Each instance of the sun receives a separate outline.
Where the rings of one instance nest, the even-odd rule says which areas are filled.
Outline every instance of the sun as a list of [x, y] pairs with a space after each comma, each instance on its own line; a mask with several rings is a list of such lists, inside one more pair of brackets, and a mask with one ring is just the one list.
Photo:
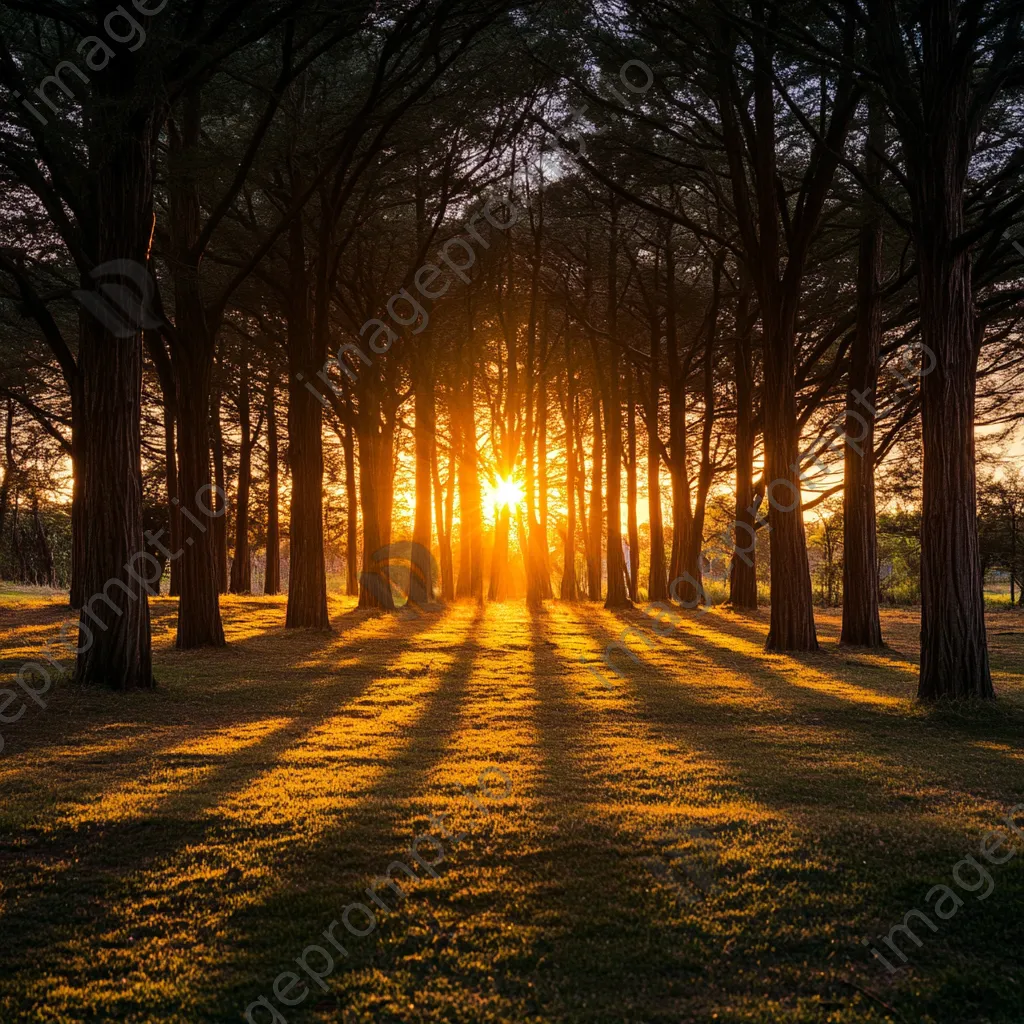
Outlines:
[[491, 507], [498, 509], [507, 507], [511, 510], [521, 505], [525, 497], [522, 487], [515, 480], [497, 477], [495, 483], [490, 485], [490, 492], [487, 503]]

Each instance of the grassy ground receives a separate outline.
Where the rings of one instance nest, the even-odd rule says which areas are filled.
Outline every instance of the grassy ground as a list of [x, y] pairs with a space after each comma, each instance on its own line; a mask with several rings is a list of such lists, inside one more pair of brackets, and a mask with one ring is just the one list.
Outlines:
[[[995, 887], [986, 900], [957, 888], [965, 904], [934, 933], [920, 925], [921, 949], [901, 940], [910, 963], [891, 975], [872, 959], [860, 939], [886, 933], [937, 884], [953, 885], [952, 870], [1024, 795], [1024, 614], [993, 611], [988, 623], [999, 702], [990, 709], [930, 710], [914, 703], [917, 620], [913, 613], [884, 613], [889, 652], [870, 654], [839, 649], [837, 615], [820, 616], [821, 653], [798, 657], [764, 655], [765, 614], [690, 613], [663, 639], [644, 610], [615, 616], [598, 607], [553, 605], [533, 616], [520, 603], [396, 617], [368, 617], [335, 600], [333, 634], [284, 633], [281, 600], [228, 598], [223, 605], [230, 647], [217, 653], [173, 651], [174, 602], [153, 601], [158, 691], [124, 696], [60, 685], [15, 725], [0, 726], [7, 744], [0, 763], [0, 1021], [228, 1022], [263, 994], [288, 1022], [843, 1022], [1016, 1022], [1024, 1021], [1024, 854], [991, 871]], [[445, 859], [398, 903], [387, 889], [377, 928], [361, 940], [339, 929], [348, 957], [295, 1008], [273, 997], [273, 981], [353, 902], [371, 903], [364, 890], [419, 834], [445, 831], [467, 833], [444, 840]], [[52, 596], [0, 595], [0, 654], [7, 679], [55, 634], [65, 611]], [[619, 651], [606, 683], [590, 671], [626, 626], [635, 661]]]

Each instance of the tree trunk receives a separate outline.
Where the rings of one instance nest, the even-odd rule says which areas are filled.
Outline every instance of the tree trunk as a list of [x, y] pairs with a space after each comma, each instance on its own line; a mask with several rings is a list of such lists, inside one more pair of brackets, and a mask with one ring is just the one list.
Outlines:
[[228, 573], [226, 499], [226, 476], [221, 411], [222, 393], [219, 384], [212, 396], [210, 412], [211, 445], [213, 457], [217, 515], [213, 525], [213, 541], [217, 590], [221, 593], [227, 593], [229, 577]]
[[[918, 91], [908, 105], [889, 104], [902, 139], [918, 269], [921, 338], [923, 346], [921, 396], [923, 447], [923, 481], [921, 539], [921, 664], [918, 694], [921, 699], [994, 697], [987, 646], [976, 506], [975, 429], [975, 386], [981, 335], [973, 300], [970, 247], [963, 242], [965, 194], [979, 125], [998, 92], [999, 72], [988, 66], [991, 56], [960, 36], [971, 31], [956, 16], [959, 5], [937, 3], [922, 6], [920, 18], [921, 44], [915, 51]], [[882, 38], [875, 51], [890, 89], [897, 69], [906, 69], [907, 61], [894, 3], [873, 5]], [[1004, 29], [1019, 36], [1019, 16]], [[897, 79], [901, 96], [906, 87], [906, 72]]]
[[276, 400], [276, 385], [273, 366], [268, 368], [268, 377], [265, 400], [268, 433], [267, 437], [268, 483], [268, 502], [266, 540], [266, 559], [264, 593], [269, 596], [279, 595], [281, 585], [280, 562], [280, 522], [279, 447]]
[[[170, 200], [169, 224], [174, 258], [171, 262], [175, 303], [175, 329], [171, 360], [175, 389], [177, 482], [180, 537], [183, 553], [179, 566], [180, 593], [176, 645], [180, 650], [225, 644], [219, 608], [218, 593], [226, 592], [226, 510], [221, 506], [224, 497], [223, 462], [220, 444], [219, 397], [212, 394], [215, 341], [206, 313], [200, 280], [200, 256], [197, 250], [202, 212], [194, 155], [199, 144], [201, 112], [199, 92], [192, 88], [182, 102], [180, 117], [170, 131], [168, 192]], [[216, 491], [212, 496], [210, 470], [211, 430], [218, 473], [215, 477]], [[204, 507], [216, 513], [212, 522]]]
[[[177, 443], [179, 494], [184, 496], [175, 507], [180, 513], [180, 540], [183, 550], [180, 567], [181, 596], [179, 601], [176, 646], [180, 649], [192, 649], [204, 646], [221, 646], [225, 642], [219, 608], [218, 592], [222, 591], [220, 533], [225, 524], [225, 510], [223, 506], [223, 460], [219, 459], [215, 493], [211, 494], [210, 471], [210, 423], [218, 404], [211, 399], [211, 364], [201, 355], [183, 345], [174, 362], [177, 393], [178, 430]], [[188, 319], [183, 309], [178, 307], [178, 331]], [[215, 512], [212, 523], [204, 508]]]
[[454, 488], [457, 463], [454, 446], [450, 449], [447, 481], [443, 489], [440, 480], [438, 447], [435, 433], [431, 447], [431, 466], [434, 494], [436, 528], [440, 556], [441, 588], [441, 599], [447, 602], [455, 599], [453, 558], [451, 539], [452, 533], [454, 498]]
[[167, 544], [172, 552], [180, 549], [181, 535], [180, 523], [176, 443], [177, 425], [177, 391], [172, 360], [165, 343], [162, 331], [151, 330], [144, 333], [144, 342], [159, 381], [163, 406], [163, 425], [165, 472], [165, 483], [167, 494], [168, 538], [162, 542], [165, 549], [161, 554], [164, 565], [170, 567], [169, 594], [173, 597], [180, 597], [180, 559], [168, 557]]
[[603, 508], [602, 478], [603, 444], [600, 395], [596, 381], [592, 389], [592, 412], [593, 418], [592, 445], [591, 488], [589, 520], [589, 541], [587, 554], [588, 568], [588, 598], [592, 601], [600, 601], [602, 592]]
[[71, 389], [72, 449], [71, 455], [72, 471], [71, 540], [71, 575], [69, 599], [70, 607], [77, 609], [83, 606], [86, 596], [84, 588], [84, 548], [86, 541], [86, 524], [83, 518], [82, 491], [86, 464], [82, 456], [81, 423], [83, 403], [81, 391], [82, 383], [80, 366]]
[[[586, 498], [586, 488], [587, 484], [584, 441], [583, 416], [579, 395], [577, 393], [573, 416], [576, 427], [577, 476], [575, 483], [577, 494], [577, 508], [579, 532], [583, 545], [587, 570], [589, 575], [591, 539]], [[578, 583], [579, 596], [583, 597], [583, 587]]]
[[682, 576], [685, 545], [691, 530], [692, 515], [686, 453], [687, 439], [686, 408], [686, 373], [680, 364], [676, 314], [674, 249], [671, 238], [671, 229], [667, 231], [666, 242], [666, 334], [669, 369], [669, 466], [672, 494], [672, 543], [669, 564], [670, 594], [677, 595], [679, 582], [685, 582]]
[[[80, 685], [103, 684], [119, 690], [153, 687], [148, 593], [139, 561], [144, 553], [141, 462], [142, 344], [141, 328], [135, 323], [116, 333], [84, 310], [80, 315], [79, 369], [81, 376], [81, 465], [82, 469], [81, 518], [88, 535], [82, 548], [82, 593], [87, 596], [80, 622], [76, 677]], [[156, 117], [137, 117], [129, 126], [108, 123], [102, 151], [93, 151], [91, 164], [95, 182], [94, 208], [104, 214], [95, 218], [95, 254], [99, 266], [113, 260], [131, 260], [139, 267], [146, 267], [153, 221], [153, 170], [155, 159]], [[129, 576], [125, 565], [136, 568], [137, 575]], [[83, 277], [83, 290], [94, 283]]]
[[3, 479], [0, 485], [0, 550], [2, 552], [4, 532], [14, 471], [13, 444], [14, 400], [9, 398], [6, 401], [6, 414], [4, 436], [4, 466]]
[[[177, 458], [175, 437], [176, 433], [175, 395], [165, 396], [164, 421], [165, 462], [165, 475], [168, 499], [169, 547], [172, 551], [178, 551], [181, 534], [180, 515], [177, 507], [180, 502], [178, 487]], [[181, 590], [180, 579], [180, 561], [176, 559], [170, 560], [169, 596], [180, 597]]]
[[240, 351], [238, 408], [241, 438], [240, 442], [235, 524], [235, 546], [230, 575], [230, 592], [236, 594], [251, 594], [251, 564], [249, 534], [249, 509], [251, 486], [251, 455], [253, 443], [251, 417], [249, 356], [248, 340], [243, 334]]
[[[841, 643], [876, 648], [883, 646], [880, 622], [874, 472], [875, 464], [874, 443], [875, 415], [872, 399], [876, 392], [882, 332], [882, 304], [881, 297], [883, 229], [883, 209], [867, 190], [863, 193], [864, 216], [859, 239], [857, 328], [853, 344], [844, 429], [848, 440], [844, 453], [844, 545]], [[885, 109], [880, 99], [873, 93], [869, 101], [869, 133], [865, 148], [864, 171], [866, 182], [877, 190], [882, 180], [882, 157], [885, 147]]]
[[563, 407], [563, 419], [565, 428], [566, 484], [565, 488], [567, 511], [566, 529], [563, 548], [563, 571], [560, 589], [561, 600], [576, 602], [579, 598], [579, 590], [576, 575], [575, 552], [576, 522], [574, 494], [577, 477], [577, 469], [574, 419], [576, 395], [570, 330], [565, 329], [566, 397]]
[[51, 547], [39, 516], [38, 495], [33, 490], [32, 501], [32, 510], [37, 542], [43, 571], [41, 577], [44, 585], [52, 589], [56, 586], [53, 557]]
[[506, 600], [508, 595], [508, 551], [510, 527], [510, 512], [507, 505], [496, 511], [493, 549], [488, 594], [489, 601], [500, 602]]
[[633, 391], [634, 371], [630, 367], [627, 371], [627, 445], [628, 453], [627, 474], [627, 521], [629, 552], [629, 560], [627, 568], [629, 598], [634, 602], [638, 600], [639, 569], [639, 537], [637, 513], [637, 455], [636, 432], [636, 408], [633, 399]]
[[962, 192], [951, 196], [948, 182], [941, 172], [945, 161], [937, 161], [935, 169], [921, 168], [928, 180], [921, 185], [929, 194], [927, 225], [920, 223], [918, 251], [922, 341], [935, 356], [935, 369], [922, 377], [922, 422], [924, 443], [921, 542], [921, 578], [922, 598], [920, 698], [993, 698], [984, 613], [983, 582], [977, 526], [975, 451], [975, 388], [978, 350], [972, 294], [970, 252], [956, 248], [954, 241], [963, 231]]
[[694, 602], [687, 606], [694, 606], [698, 600], [708, 601], [703, 585], [703, 534], [708, 494], [713, 481], [714, 469], [711, 459], [711, 442], [716, 413], [714, 376], [718, 318], [720, 305], [721, 274], [724, 261], [724, 252], [720, 251], [715, 257], [712, 272], [712, 297], [704, 327], [705, 341], [703, 363], [703, 416], [700, 457], [692, 517], [684, 543], [682, 569], [696, 584], [684, 578], [684, 602]]
[[[458, 471], [459, 478], [460, 528], [460, 568], [456, 593], [459, 598], [470, 597], [483, 598], [482, 585], [483, 576], [481, 560], [482, 544], [482, 533], [476, 437], [475, 414], [471, 397], [467, 400], [464, 394], [453, 396], [454, 405], [459, 424], [460, 445]], [[463, 386], [471, 388], [471, 378]]]
[[666, 571], [664, 531], [661, 501], [660, 460], [658, 436], [660, 401], [660, 384], [659, 361], [660, 348], [659, 323], [655, 310], [652, 321], [650, 388], [648, 402], [647, 420], [648, 434], [648, 471], [647, 475], [649, 508], [650, 542], [650, 556], [648, 601], [659, 602], [668, 600], [668, 579]]
[[484, 575], [482, 502], [478, 471], [478, 457], [476, 443], [475, 410], [471, 400], [468, 422], [470, 428], [469, 457], [470, 480], [467, 489], [469, 500], [467, 516], [469, 524], [471, 555], [471, 595], [479, 604], [483, 604], [483, 579]]
[[472, 299], [472, 290], [467, 288], [467, 338], [460, 354], [460, 365], [463, 371], [462, 383], [457, 395], [453, 395], [453, 413], [458, 422], [459, 440], [460, 567], [456, 593], [457, 597], [472, 597], [483, 603], [483, 531], [475, 414], [475, 309]]
[[348, 596], [359, 596], [358, 529], [358, 497], [355, 468], [355, 437], [351, 424], [346, 424], [344, 438], [347, 514], [346, 551], [347, 574], [346, 583], [346, 592]]
[[545, 304], [541, 333], [540, 367], [538, 371], [537, 428], [538, 529], [538, 539], [542, 592], [544, 599], [551, 599], [553, 595], [551, 580], [551, 566], [548, 542], [549, 510], [549, 490], [547, 466], [548, 457], [547, 442], [548, 408], [547, 369], [549, 329], [549, 306]]
[[774, 651], [809, 651], [818, 649], [813, 612], [813, 599], [807, 555], [799, 476], [800, 471], [799, 430], [796, 411], [795, 370], [795, 329], [791, 314], [770, 302], [763, 312], [765, 354], [764, 369], [765, 478], [768, 483], [771, 573], [770, 587], [771, 613], [766, 649]]
[[457, 454], [457, 463], [460, 515], [459, 560], [456, 578], [456, 598], [462, 598], [470, 596], [471, 557], [467, 519], [465, 512], [467, 499], [467, 479], [463, 470], [467, 440], [465, 425], [460, 409], [460, 402], [457, 394], [453, 394], [451, 404], [452, 442]]
[[360, 401], [357, 428], [360, 468], [359, 481], [363, 534], [362, 565], [359, 582], [359, 608], [394, 610], [394, 599], [391, 587], [387, 546], [390, 534], [389, 513], [385, 496], [381, 491], [384, 472], [390, 470], [390, 451], [384, 452], [385, 444], [390, 445], [390, 437], [382, 433], [379, 393], [380, 381], [373, 369], [368, 369]]
[[288, 312], [289, 403], [288, 412], [289, 457], [292, 481], [289, 534], [290, 573], [285, 628], [305, 628], [326, 631], [331, 629], [327, 604], [323, 522], [323, 472], [322, 401], [302, 383], [322, 370], [326, 355], [326, 340], [311, 317], [311, 290], [303, 232], [303, 217], [295, 216], [290, 230], [289, 254], [291, 297]]
[[751, 510], [754, 504], [754, 450], [756, 437], [753, 398], [754, 393], [752, 347], [753, 318], [749, 313], [751, 286], [749, 275], [741, 269], [741, 284], [737, 304], [734, 362], [737, 404], [736, 423], [736, 456], [734, 550], [731, 561], [730, 582], [730, 603], [734, 609], [756, 610], [758, 606], [758, 593], [756, 571], [756, 542], [757, 520]]
[[617, 274], [618, 250], [617, 205], [614, 198], [611, 203], [611, 219], [608, 256], [607, 301], [607, 320], [609, 335], [609, 370], [606, 376], [607, 485], [607, 585], [606, 608], [631, 607], [626, 587], [621, 528], [621, 494], [622, 436], [620, 386], [621, 356], [618, 346], [617, 313], [618, 297]]
[[421, 342], [421, 347], [414, 372], [415, 404], [415, 510], [408, 596], [409, 603], [415, 606], [424, 606], [433, 600], [433, 584], [430, 552], [432, 536], [432, 454], [435, 425], [435, 405], [430, 355], [424, 346], [429, 342]]
[[19, 515], [20, 489], [15, 487], [12, 525], [12, 541], [11, 545], [12, 559], [17, 568], [17, 581], [23, 583], [27, 583], [27, 569], [19, 532]]
[[[858, 91], [849, 72], [841, 71], [827, 128], [824, 109], [821, 117], [824, 141], [816, 141], [804, 177], [804, 185], [793, 215], [780, 222], [777, 156], [780, 135], [777, 124], [778, 99], [775, 87], [775, 36], [769, 31], [757, 33], [751, 39], [753, 106], [753, 120], [742, 130], [734, 107], [736, 91], [730, 83], [737, 68], [728, 51], [736, 43], [733, 30], [722, 21], [726, 45], [720, 50], [720, 109], [725, 150], [745, 262], [757, 288], [763, 333], [763, 402], [766, 493], [770, 504], [771, 620], [765, 649], [779, 651], [817, 650], [800, 485], [800, 431], [796, 399], [796, 326], [804, 268], [856, 104]], [[844, 55], [853, 47], [853, 29], [843, 34]], [[763, 17], [763, 4], [753, 7], [754, 17]]]

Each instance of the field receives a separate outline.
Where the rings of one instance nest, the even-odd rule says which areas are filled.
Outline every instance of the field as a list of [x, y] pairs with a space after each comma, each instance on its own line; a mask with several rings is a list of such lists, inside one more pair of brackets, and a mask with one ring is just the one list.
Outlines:
[[[6, 746], [0, 758], [0, 1021], [228, 1022], [264, 996], [252, 1020], [387, 1022], [906, 1022], [1017, 1024], [1024, 1019], [1024, 855], [988, 869], [992, 884], [957, 891], [964, 904], [935, 930], [911, 920], [921, 945], [899, 938], [906, 966], [880, 940], [937, 885], [953, 885], [953, 869], [1024, 798], [1024, 612], [990, 610], [989, 635], [998, 700], [994, 708], [927, 708], [915, 703], [917, 614], [886, 610], [882, 627], [892, 648], [878, 655], [838, 647], [838, 613], [820, 614], [821, 653], [797, 657], [764, 654], [767, 614], [689, 613], [664, 637], [644, 610], [614, 615], [597, 606], [552, 604], [532, 615], [521, 602], [380, 617], [353, 611], [351, 599], [332, 599], [334, 633], [285, 633], [282, 599], [224, 598], [227, 650], [198, 653], [173, 650], [174, 600], [152, 602], [159, 690], [122, 696], [59, 683], [15, 724], [1, 726]], [[0, 663], [8, 680], [54, 636], [68, 610], [52, 595], [0, 594]], [[376, 911], [376, 926], [360, 939], [347, 932], [333, 972], [307, 956], [324, 983], [300, 971], [295, 960], [357, 902]], [[405, 900], [382, 887], [383, 910], [364, 891], [397, 859], [415, 865], [416, 879], [398, 874]], [[276, 978], [298, 970], [306, 997], [291, 1008], [273, 993]], [[890, 974], [861, 943], [866, 936], [901, 967]], [[628, 634], [608, 674], [601, 653]]]

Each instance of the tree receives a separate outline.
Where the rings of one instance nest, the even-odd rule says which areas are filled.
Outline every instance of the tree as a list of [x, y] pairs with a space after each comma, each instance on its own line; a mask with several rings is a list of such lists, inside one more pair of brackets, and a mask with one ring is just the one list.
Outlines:
[[975, 394], [980, 331], [973, 291], [970, 244], [996, 229], [1000, 233], [1024, 202], [1019, 196], [988, 211], [983, 223], [967, 224], [965, 204], [971, 165], [985, 121], [1001, 93], [1021, 81], [1020, 4], [994, 5], [941, 0], [909, 10], [891, 0], [868, 0], [866, 28], [872, 71], [886, 93], [892, 120], [900, 137], [917, 262], [922, 346], [921, 403], [924, 443], [922, 541], [922, 646], [919, 696], [924, 699], [993, 697], [985, 628], [981, 568], [976, 517]]

